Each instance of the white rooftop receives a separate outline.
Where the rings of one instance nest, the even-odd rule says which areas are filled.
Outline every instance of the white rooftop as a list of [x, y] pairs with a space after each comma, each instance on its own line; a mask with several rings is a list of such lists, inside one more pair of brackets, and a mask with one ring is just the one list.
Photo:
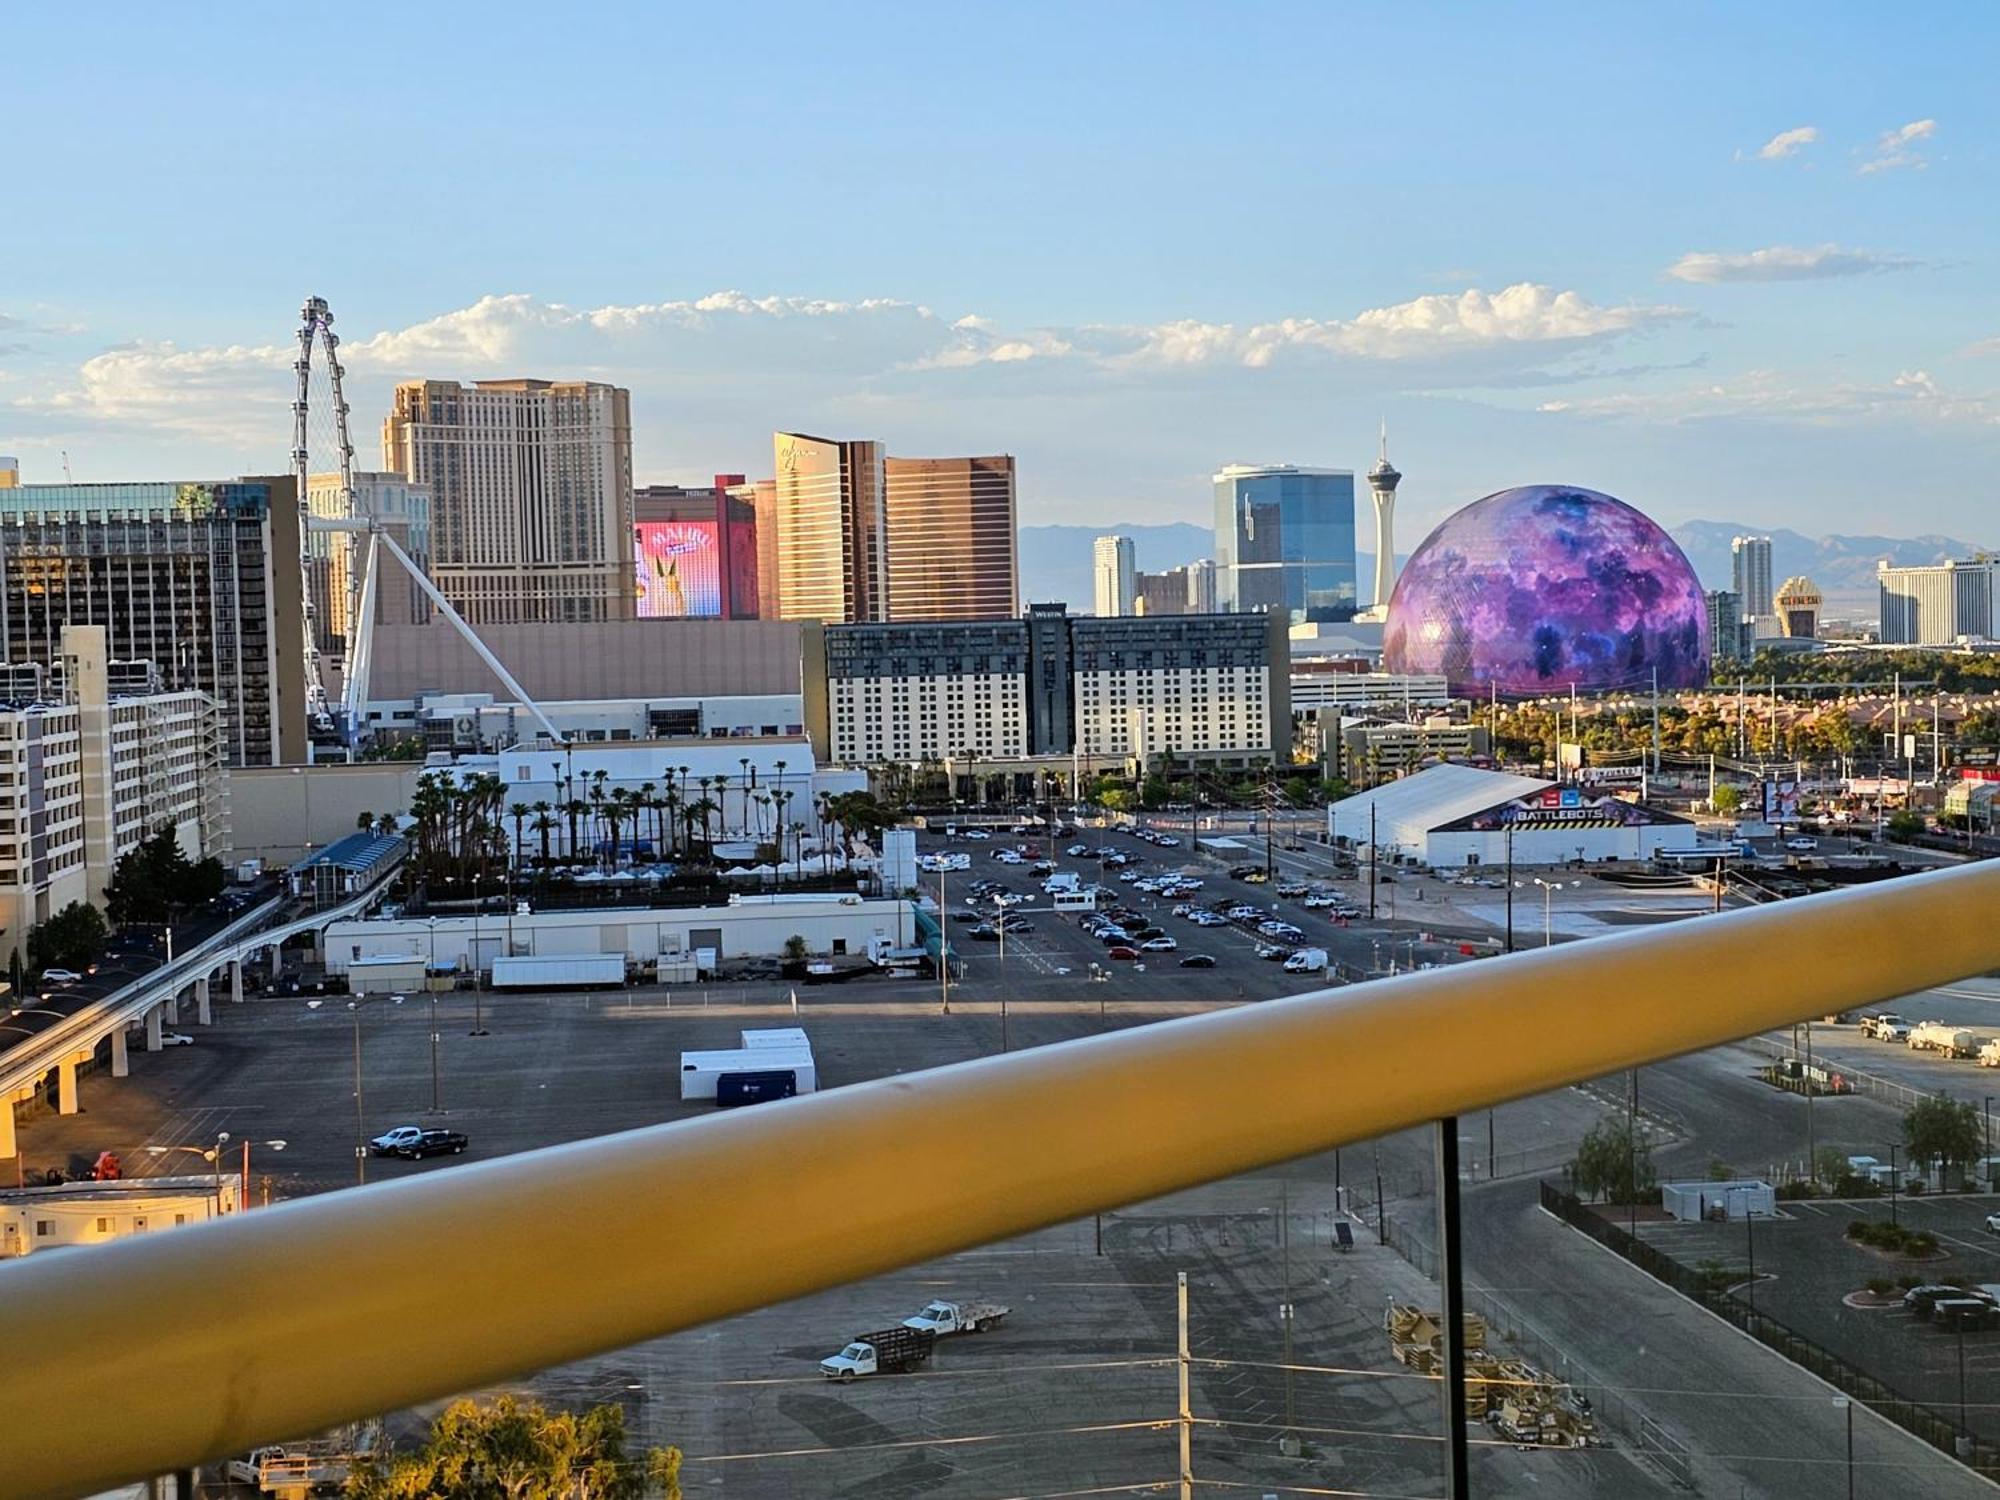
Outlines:
[[1374, 812], [1377, 842], [1418, 845], [1430, 830], [1504, 802], [1547, 789], [1553, 782], [1447, 762], [1340, 800], [1330, 808], [1331, 824], [1335, 836], [1365, 842], [1369, 835], [1370, 811]]

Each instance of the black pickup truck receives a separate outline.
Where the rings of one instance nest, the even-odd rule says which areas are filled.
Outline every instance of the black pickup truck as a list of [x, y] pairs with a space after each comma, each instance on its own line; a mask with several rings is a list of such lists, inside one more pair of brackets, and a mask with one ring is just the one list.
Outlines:
[[395, 1148], [393, 1154], [409, 1159], [420, 1159], [426, 1156], [463, 1153], [469, 1145], [469, 1137], [461, 1132], [442, 1129], [424, 1129], [418, 1137]]

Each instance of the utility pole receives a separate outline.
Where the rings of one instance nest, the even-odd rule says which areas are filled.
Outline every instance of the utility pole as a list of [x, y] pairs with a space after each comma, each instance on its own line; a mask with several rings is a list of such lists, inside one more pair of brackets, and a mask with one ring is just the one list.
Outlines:
[[1372, 923], [1376, 917], [1377, 885], [1377, 855], [1376, 832], [1377, 810], [1372, 798], [1369, 813], [1369, 916]]
[[1190, 1399], [1191, 1364], [1188, 1328], [1188, 1289], [1186, 1272], [1177, 1274], [1177, 1335], [1179, 1460], [1179, 1493], [1182, 1500], [1193, 1500], [1193, 1480], [1191, 1456], [1192, 1417]]
[[1514, 950], [1514, 866], [1513, 849], [1514, 825], [1510, 821], [1505, 830], [1506, 872], [1505, 906], [1506, 910], [1505, 935], [1505, 952], [1511, 954]]
[[434, 990], [430, 992], [430, 1037], [432, 1089], [431, 1115], [443, 1114], [440, 1101], [439, 1034], [437, 1012], [437, 996]]
[[1661, 772], [1661, 737], [1658, 669], [1656, 665], [1652, 670], [1652, 771], [1656, 778]]
[[939, 871], [939, 888], [938, 939], [939, 951], [938, 955], [941, 1004], [941, 1014], [949, 1014], [948, 912], [946, 907], [945, 872], [942, 866]]
[[1807, 1167], [1806, 1176], [1808, 1181], [1816, 1180], [1816, 1154], [1813, 1105], [1815, 1090], [1811, 1038], [1811, 1024], [1808, 1020], [1804, 1025], [1805, 1049], [1805, 1064], [1802, 1081], [1805, 1091], [1806, 1105], [1805, 1114], [1807, 1145]]
[[1289, 1438], [1293, 1433], [1295, 1422], [1293, 1355], [1294, 1304], [1292, 1300], [1289, 1222], [1288, 1178], [1280, 1177], [1281, 1198], [1280, 1219], [1282, 1297], [1280, 1312], [1283, 1325], [1283, 1349], [1285, 1400], [1285, 1426], [1283, 1436]]
[[355, 1137], [354, 1148], [358, 1186], [365, 1184], [366, 1153], [362, 1077], [362, 1046], [360, 1012], [357, 1005], [351, 1005], [353, 1020], [353, 1059], [354, 1063]]

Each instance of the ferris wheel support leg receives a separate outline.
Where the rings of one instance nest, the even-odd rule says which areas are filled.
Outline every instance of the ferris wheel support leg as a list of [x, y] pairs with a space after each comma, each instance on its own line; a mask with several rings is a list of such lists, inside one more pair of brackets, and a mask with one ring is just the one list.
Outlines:
[[515, 700], [527, 708], [555, 743], [564, 744], [566, 738], [454, 608], [443, 594], [387, 532], [377, 533], [379, 540], [506, 688]]
[[371, 529], [355, 609], [349, 620], [343, 694], [344, 733], [350, 753], [360, 741], [368, 696], [368, 681], [371, 670], [381, 532]]

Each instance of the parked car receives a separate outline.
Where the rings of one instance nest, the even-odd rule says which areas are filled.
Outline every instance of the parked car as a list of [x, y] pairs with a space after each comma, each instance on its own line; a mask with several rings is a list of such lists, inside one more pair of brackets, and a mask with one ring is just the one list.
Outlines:
[[1796, 836], [1784, 840], [1784, 848], [1789, 851], [1800, 852], [1806, 852], [1815, 851], [1818, 847], [1817, 839], [1804, 836]]
[[65, 987], [76, 984], [82, 981], [85, 975], [70, 969], [57, 967], [44, 969], [40, 977], [42, 984]]
[[1180, 967], [1194, 969], [1211, 969], [1216, 967], [1216, 961], [1214, 957], [1206, 954], [1192, 954], [1182, 958], [1179, 962]]
[[969, 840], [982, 841], [989, 840], [991, 836], [987, 831], [980, 829], [967, 829], [962, 836]]
[[1276, 962], [1285, 960], [1291, 956], [1293, 950], [1281, 944], [1268, 943], [1259, 945], [1255, 951], [1256, 957], [1263, 960]]
[[970, 929], [967, 935], [971, 940], [999, 942], [1000, 932], [995, 926], [987, 922], [982, 922]]
[[2000, 1234], [2000, 1211], [1986, 1216], [1985, 1221], [1985, 1227], [1991, 1233]]
[[1177, 951], [1178, 945], [1174, 938], [1162, 936], [1142, 941], [1140, 945], [1141, 951], [1151, 953], [1163, 953]]
[[413, 1160], [439, 1154], [462, 1154], [469, 1146], [469, 1137], [461, 1132], [443, 1129], [427, 1129], [421, 1131], [417, 1140], [396, 1148], [392, 1154]]
[[380, 1157], [398, 1154], [405, 1148], [414, 1145], [420, 1141], [424, 1133], [422, 1127], [410, 1126], [394, 1127], [369, 1141], [370, 1154]]
[[194, 1038], [190, 1035], [176, 1032], [174, 1033], [164, 1033], [161, 1038], [161, 1046], [166, 1047], [193, 1046]]
[[1080, 844], [1072, 844], [1065, 849], [1065, 854], [1071, 858], [1083, 858], [1088, 856], [1091, 852], [1087, 845]]
[[1139, 956], [1138, 950], [1126, 943], [1119, 943], [1109, 947], [1107, 951], [1107, 958], [1114, 960], [1136, 960]]

